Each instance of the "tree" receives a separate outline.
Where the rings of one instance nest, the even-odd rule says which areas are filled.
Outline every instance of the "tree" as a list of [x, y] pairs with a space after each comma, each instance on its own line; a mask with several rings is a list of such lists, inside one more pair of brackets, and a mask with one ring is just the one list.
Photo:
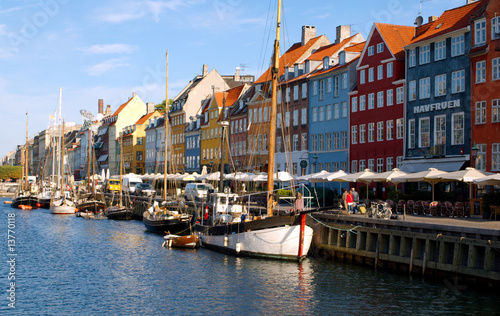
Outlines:
[[21, 178], [22, 168], [21, 166], [0, 166], [0, 180], [13, 179], [19, 179]]
[[[165, 111], [165, 100], [163, 100], [162, 103], [158, 104], [155, 105], [155, 110], [157, 110], [162, 113], [166, 112]], [[173, 103], [173, 99], [169, 99], [169, 109], [170, 107]]]

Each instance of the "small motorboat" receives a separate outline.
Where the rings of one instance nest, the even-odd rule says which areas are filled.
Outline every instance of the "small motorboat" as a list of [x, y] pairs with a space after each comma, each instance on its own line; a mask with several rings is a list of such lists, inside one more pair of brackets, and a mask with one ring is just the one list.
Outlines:
[[169, 234], [165, 236], [164, 237], [165, 241], [163, 244], [164, 247], [175, 248], [187, 248], [192, 249], [200, 247], [199, 236], [195, 234], [186, 235], [182, 236], [178, 235]]

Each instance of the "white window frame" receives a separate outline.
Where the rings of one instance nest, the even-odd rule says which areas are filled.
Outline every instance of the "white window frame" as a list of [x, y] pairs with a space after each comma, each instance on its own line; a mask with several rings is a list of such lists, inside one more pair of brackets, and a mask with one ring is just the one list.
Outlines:
[[386, 140], [393, 140], [394, 138], [394, 121], [392, 120], [387, 120], [386, 123]]
[[366, 109], [366, 97], [365, 95], [361, 95], [359, 98], [359, 111], [365, 111]]
[[293, 86], [293, 100], [296, 101], [299, 99], [299, 88], [298, 84], [297, 84]]
[[415, 123], [415, 119], [412, 119], [408, 120], [408, 148], [415, 148], [416, 144], [416, 136]]
[[452, 89], [451, 93], [460, 93], [465, 91], [465, 70], [460, 70], [458, 71], [452, 72]]
[[493, 81], [498, 80], [500, 79], [500, 57], [492, 59], [492, 79]]
[[332, 105], [330, 104], [328, 105], [326, 105], [326, 120], [331, 120], [332, 118]]
[[430, 44], [426, 44], [428, 45], [420, 46], [419, 49], [419, 65], [430, 63]]
[[415, 67], [416, 65], [416, 50], [414, 49], [410, 49], [408, 55], [408, 63], [409, 67]]
[[368, 142], [374, 142], [375, 137], [374, 132], [375, 134], [375, 124], [373, 123], [368, 123]]
[[383, 65], [378, 65], [377, 68], [377, 80], [382, 80], [383, 78], [383, 69], [384, 69]]
[[384, 163], [384, 158], [377, 158], [377, 172], [380, 173], [385, 172], [383, 171]]
[[374, 93], [370, 93], [369, 95], [368, 93], [368, 109], [374, 109]]
[[302, 108], [301, 111], [301, 123], [302, 125], [306, 125], [307, 123], [307, 108]]
[[[434, 145], [445, 145], [446, 143], [446, 115], [438, 115], [434, 116]], [[442, 123], [444, 124], [439, 124]]]
[[340, 117], [340, 105], [339, 103], [335, 103], [333, 106], [333, 118], [335, 119], [339, 119]]
[[387, 62], [386, 71], [386, 77], [389, 78], [393, 77], [393, 62], [389, 62], [388, 64]]
[[384, 121], [380, 121], [378, 122], [377, 123], [377, 141], [384, 141]]
[[366, 125], [364, 124], [360, 124], [359, 127], [359, 144], [366, 143]]
[[358, 98], [356, 97], [352, 97], [351, 100], [351, 112], [357, 112], [358, 108], [358, 106], [357, 102]]
[[351, 125], [351, 144], [357, 144], [358, 138], [358, 127], [357, 125], [353, 125], [352, 127]]
[[500, 99], [495, 99], [493, 100], [492, 101], [492, 115], [491, 122], [494, 123], [500, 122]]
[[380, 53], [384, 51], [384, 43], [382, 42], [380, 43], [378, 43], [377, 46], [377, 53]]
[[377, 108], [381, 108], [384, 107], [384, 91], [381, 91], [377, 92]]
[[398, 118], [400, 119], [396, 119], [396, 139], [403, 139], [404, 135], [404, 119], [402, 118]]
[[[452, 145], [463, 145], [464, 143], [464, 133], [465, 125], [464, 112], [460, 112], [458, 113], [453, 113], [452, 116]], [[460, 119], [461, 116], [461, 122], [457, 121], [457, 116]]]
[[411, 80], [413, 81], [409, 81], [408, 92], [408, 100], [411, 101], [412, 101], [416, 100], [417, 95], [416, 94], [416, 80]]
[[359, 82], [361, 84], [365, 84], [366, 80], [366, 76], [364, 68], [363, 70], [362, 70], [358, 73], [360, 73], [359, 77], [360, 75]]
[[491, 39], [494, 40], [498, 38], [500, 38], [500, 16], [495, 16], [497, 17], [492, 17], [491, 22]]
[[341, 104], [341, 112], [342, 118], [347, 118], [348, 116], [348, 106], [346, 101], [343, 101]]
[[446, 39], [443, 40], [438, 42], [435, 42], [434, 45], [434, 60], [437, 61], [443, 60], [446, 59]]
[[435, 96], [443, 96], [447, 94], [446, 87], [446, 83], [447, 75], [446, 73], [444, 74], [436, 75], [435, 78]]
[[481, 83], [486, 82], [486, 61], [484, 60], [480, 61], [479, 61], [475, 63], [476, 70], [475, 75], [476, 73], [475, 83]]
[[475, 46], [482, 45], [486, 43], [486, 20], [487, 19], [484, 18], [474, 21], [474, 44]]
[[302, 99], [306, 99], [307, 97], [307, 82], [303, 83], [302, 84], [302, 90], [301, 88], [302, 92], [301, 90]]
[[[423, 117], [419, 119], [419, 132], [418, 147], [422, 148], [425, 147], [429, 147], [430, 145], [430, 134], [431, 130], [430, 125], [430, 117]], [[425, 130], [424, 127], [424, 122], [427, 126]]]
[[374, 67], [372, 67], [368, 69], [368, 82], [373, 82], [374, 80]]
[[368, 56], [370, 56], [374, 55], [374, 46], [372, 45], [373, 46], [369, 46], [368, 49]]
[[464, 36], [463, 34], [455, 37], [452, 37], [451, 42], [451, 57], [454, 57], [462, 55], [465, 53]]
[[312, 110], [312, 122], [314, 123], [318, 121], [318, 109], [317, 107], [313, 107]]
[[500, 143], [492, 143], [491, 158], [491, 170], [494, 171], [499, 171], [500, 169]]
[[392, 106], [394, 101], [393, 100], [393, 89], [390, 89], [386, 91], [386, 105], [388, 106]]
[[299, 125], [298, 114], [299, 114], [298, 109], [294, 110], [293, 111], [293, 126], [297, 126]]
[[487, 112], [486, 114], [487, 108], [487, 101], [477, 101], [475, 104], [475, 125], [484, 124], [487, 122]]
[[424, 77], [426, 78], [421, 78], [419, 81], [419, 97], [420, 101], [422, 99], [430, 98], [430, 77]]
[[386, 171], [392, 171], [394, 167], [393, 162], [393, 157], [386, 157]]
[[404, 103], [404, 87], [402, 86], [396, 88], [396, 102], [397, 104], [401, 104]]

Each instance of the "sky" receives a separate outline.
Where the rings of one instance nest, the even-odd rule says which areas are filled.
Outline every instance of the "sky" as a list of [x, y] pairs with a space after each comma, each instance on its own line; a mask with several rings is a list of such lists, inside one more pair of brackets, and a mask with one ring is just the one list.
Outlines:
[[[62, 117], [68, 122], [82, 123], [81, 108], [97, 114], [98, 99], [104, 99], [104, 106], [111, 105], [113, 112], [135, 92], [145, 102], [161, 103], [165, 99], [166, 73], [166, 51], [169, 50], [169, 98], [174, 98], [188, 82], [201, 73], [204, 64], [224, 75], [232, 75], [239, 66], [241, 73], [259, 76], [269, 67], [275, 33], [277, 0], [14, 0], [0, 0], [0, 159], [25, 141], [26, 111], [29, 119], [29, 137], [34, 136], [49, 126], [49, 118], [59, 106], [59, 88], [62, 88]], [[374, 22], [412, 25], [420, 12], [426, 22], [429, 15], [441, 15], [444, 10], [464, 5], [467, 0], [353, 0], [349, 1], [327, 0], [283, 0], [281, 52], [300, 40], [302, 25], [315, 25], [318, 35], [325, 34], [332, 43], [335, 39], [335, 28], [339, 25], [351, 25], [352, 34], [359, 32], [366, 38]]]

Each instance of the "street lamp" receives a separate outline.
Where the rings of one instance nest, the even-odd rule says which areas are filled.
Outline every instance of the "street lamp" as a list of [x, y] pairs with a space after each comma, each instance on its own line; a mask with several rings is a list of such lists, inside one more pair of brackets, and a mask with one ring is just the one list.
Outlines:
[[479, 149], [476, 144], [475, 142], [473, 146], [470, 150], [471, 152], [471, 167], [475, 168], [476, 166], [476, 161], [477, 153]]

